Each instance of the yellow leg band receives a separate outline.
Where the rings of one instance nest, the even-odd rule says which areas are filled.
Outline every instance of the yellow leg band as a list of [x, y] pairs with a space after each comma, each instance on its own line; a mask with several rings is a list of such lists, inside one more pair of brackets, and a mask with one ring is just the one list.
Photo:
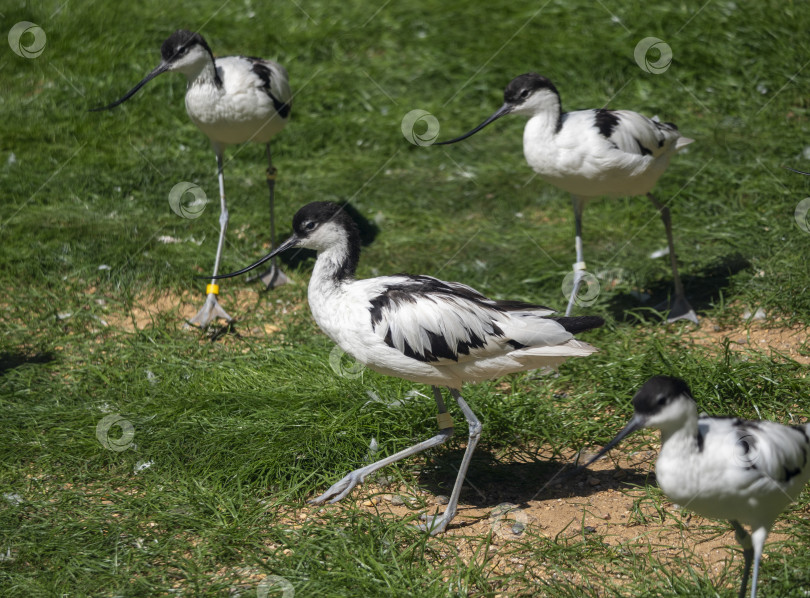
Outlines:
[[452, 418], [449, 413], [441, 413], [437, 414], [437, 420], [439, 429], [453, 428], [454, 426]]
[[219, 293], [219, 285], [215, 284], [208, 284], [206, 288], [206, 294], [213, 294], [218, 295]]

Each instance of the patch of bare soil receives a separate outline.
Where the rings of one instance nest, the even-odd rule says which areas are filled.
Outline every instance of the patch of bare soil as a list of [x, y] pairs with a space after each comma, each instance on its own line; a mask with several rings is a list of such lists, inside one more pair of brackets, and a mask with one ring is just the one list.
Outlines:
[[[106, 302], [103, 314], [103, 323], [108, 327], [129, 332], [165, 325], [173, 322], [177, 324], [186, 323], [193, 318], [205, 301], [205, 294], [188, 292], [179, 293], [168, 291], [161, 292], [152, 291], [142, 293], [125, 305]], [[247, 322], [247, 327], [239, 327], [240, 334], [259, 335], [272, 335], [280, 329], [277, 323], [281, 317], [299, 311], [306, 306], [300, 301], [289, 301], [289, 292], [285, 299], [268, 295], [255, 286], [243, 288], [230, 287], [222, 292], [219, 298], [219, 303], [234, 319], [237, 325]], [[219, 319], [211, 324], [212, 329], [226, 326], [225, 320]], [[190, 331], [199, 330], [197, 326], [185, 325]]]
[[[743, 556], [728, 523], [704, 519], [680, 508], [647, 489], [654, 484], [654, 465], [658, 450], [655, 435], [650, 434], [650, 449], [598, 461], [582, 474], [570, 475], [576, 454], [572, 450], [564, 454], [566, 465], [559, 461], [550, 461], [554, 453], [548, 448], [529, 455], [511, 455], [509, 463], [499, 462], [495, 469], [508, 469], [505, 482], [474, 460], [456, 517], [441, 538], [453, 540], [454, 554], [467, 562], [484, 560], [494, 574], [514, 574], [547, 580], [559, 579], [559, 563], [548, 563], [542, 559], [543, 545], [538, 536], [554, 542], [572, 545], [595, 541], [634, 561], [646, 563], [651, 573], [660, 567], [679, 570], [688, 565], [699, 571], [706, 571], [712, 580], [736, 589]], [[319, 507], [304, 506], [291, 516], [299, 526], [328, 524], [322, 517], [332, 509], [359, 508], [398, 520], [443, 512], [447, 497], [427, 490], [403, 486], [381, 486], [372, 482], [356, 490], [341, 503]], [[611, 570], [610, 557], [604, 556], [597, 564], [570, 564], [571, 573], [564, 575], [569, 583], [592, 578], [595, 569], [621, 583], [621, 563]], [[777, 524], [768, 544], [788, 539]]]
[[751, 351], [763, 353], [771, 358], [782, 359], [789, 358], [801, 364], [810, 365], [810, 327], [803, 325], [784, 326], [778, 321], [754, 321], [731, 328], [723, 328], [710, 318], [701, 318], [699, 327], [685, 335], [697, 345], [708, 347], [716, 347], [719, 352], [727, 338], [733, 351]]

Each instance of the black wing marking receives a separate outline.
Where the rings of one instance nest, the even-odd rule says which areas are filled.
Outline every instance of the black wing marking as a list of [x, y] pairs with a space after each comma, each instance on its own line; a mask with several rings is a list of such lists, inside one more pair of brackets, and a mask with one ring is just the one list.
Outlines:
[[604, 319], [598, 316], [551, 316], [547, 319], [553, 320], [563, 326], [566, 331], [575, 334], [603, 326], [605, 322]]
[[458, 283], [449, 283], [429, 276], [419, 275], [400, 274], [405, 280], [400, 283], [388, 285], [385, 291], [371, 300], [372, 307], [370, 308], [372, 323], [375, 327], [381, 321], [383, 310], [394, 304], [404, 302], [414, 302], [428, 295], [442, 296], [440, 295], [456, 296], [484, 307], [494, 309], [500, 312], [513, 311], [554, 310], [546, 306], [511, 300], [494, 300], [490, 299], [471, 287]]
[[[503, 339], [504, 333], [496, 321], [497, 316], [508, 311], [534, 311], [539, 310], [554, 311], [544, 307], [517, 301], [498, 301], [489, 299], [471, 287], [458, 283], [449, 283], [427, 276], [400, 275], [401, 279], [389, 285], [370, 301], [369, 311], [372, 325], [375, 330], [381, 325], [388, 326], [383, 340], [388, 346], [401, 350], [406, 356], [426, 362], [434, 362], [443, 359], [458, 361], [460, 355], [469, 355], [471, 350], [483, 348], [492, 339]], [[423, 305], [426, 317], [441, 318], [442, 334], [416, 322], [407, 322], [408, 330], [394, 329], [393, 322], [386, 321], [386, 316], [407, 308], [416, 309]], [[513, 349], [523, 348], [520, 342], [508, 340], [507, 344]]]
[[261, 79], [263, 83], [262, 87], [271, 99], [278, 114], [283, 118], [287, 118], [291, 110], [291, 101], [288, 99], [283, 99], [274, 95], [273, 88], [273, 81], [274, 73], [266, 61], [260, 58], [247, 56], [245, 58], [251, 61], [251, 70]]
[[656, 157], [664, 152], [668, 141], [673, 143], [680, 137], [677, 126], [671, 123], [663, 123], [632, 111], [620, 110], [611, 111], [603, 109], [594, 110], [594, 123], [600, 133], [622, 151], [633, 154]]
[[615, 129], [619, 123], [619, 119], [615, 112], [605, 109], [594, 109], [594, 122], [601, 135], [608, 139], [610, 139]]

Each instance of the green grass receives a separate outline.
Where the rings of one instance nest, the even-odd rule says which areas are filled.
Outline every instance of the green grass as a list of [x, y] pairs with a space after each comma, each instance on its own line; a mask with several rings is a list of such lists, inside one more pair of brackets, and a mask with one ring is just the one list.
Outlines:
[[[522, 158], [520, 118], [503, 119], [467, 142], [447, 148], [411, 146], [400, 133], [400, 120], [412, 109], [426, 109], [440, 121], [442, 139], [466, 131], [500, 106], [503, 86], [515, 75], [535, 69], [555, 81], [567, 109], [602, 106], [632, 109], [673, 122], [697, 142], [675, 158], [656, 190], [671, 205], [682, 276], [700, 314], [724, 326], [740, 326], [743, 311], [763, 307], [773, 327], [805, 323], [810, 315], [809, 235], [796, 226], [793, 210], [810, 192], [810, 181], [781, 167], [808, 169], [810, 13], [802, 2], [623, 3], [551, 2], [303, 2], [64, 3], [49, 0], [1, 8], [5, 30], [24, 20], [43, 28], [48, 40], [41, 56], [28, 60], [0, 47], [0, 192], [0, 282], [6, 290], [0, 311], [0, 595], [11, 596], [257, 595], [260, 575], [284, 576], [300, 596], [736, 596], [739, 567], [714, 577], [687, 554], [681, 562], [661, 561], [654, 551], [619, 550], [589, 536], [547, 539], [530, 527], [522, 540], [498, 546], [525, 562], [525, 570], [501, 571], [487, 555], [489, 535], [470, 539], [475, 558], [460, 549], [458, 537], [427, 538], [402, 520], [372, 513], [350, 499], [301, 523], [295, 518], [303, 502], [364, 461], [372, 436], [386, 455], [434, 433], [434, 407], [428, 398], [387, 404], [423, 387], [365, 371], [360, 378], [337, 378], [329, 366], [330, 344], [302, 307], [311, 259], [287, 266], [298, 283], [256, 297], [239, 315], [238, 332], [215, 341], [183, 330], [177, 312], [167, 312], [142, 331], [124, 327], [134, 306], [154, 292], [203, 294], [194, 276], [211, 268], [218, 227], [216, 201], [197, 220], [182, 220], [169, 209], [168, 192], [177, 182], [192, 181], [216, 198], [214, 158], [208, 142], [184, 114], [182, 76], [162, 75], [115, 112], [87, 112], [118, 97], [158, 63], [160, 42], [175, 28], [201, 29], [216, 54], [247, 53], [276, 59], [288, 68], [295, 95], [292, 121], [273, 143], [281, 234], [298, 208], [312, 200], [347, 200], [379, 230], [360, 261], [360, 276], [407, 271], [462, 281], [492, 295], [564, 306], [560, 285], [574, 258], [570, 198], [534, 177]], [[587, 336], [602, 352], [564, 365], [555, 379], [523, 375], [466, 389], [465, 395], [485, 426], [472, 471], [482, 485], [510, 484], [507, 453], [550, 445], [562, 452], [606, 442], [630, 414], [629, 396], [654, 373], [676, 374], [689, 380], [703, 411], [789, 421], [810, 416], [807, 368], [780, 355], [691, 345], [687, 327], [663, 325], [651, 306], [667, 297], [671, 284], [668, 262], [648, 255], [666, 245], [660, 221], [646, 199], [591, 202], [584, 215], [586, 259], [593, 272], [616, 269], [623, 281], [581, 312], [605, 315], [608, 325]], [[226, 178], [231, 220], [223, 268], [235, 270], [263, 254], [268, 239], [263, 147], [229, 148]], [[805, 596], [810, 589], [808, 492], [782, 520], [791, 543], [767, 545], [760, 596]], [[448, 446], [384, 472], [392, 480], [438, 492], [451, 484], [463, 434]], [[632, 59], [635, 44], [652, 35], [671, 45], [674, 61], [663, 75], [644, 73]], [[133, 425], [133, 445], [121, 452], [106, 450], [95, 434], [100, 419], [117, 413]], [[222, 284], [225, 307], [243, 280]], [[268, 322], [280, 328], [272, 337], [252, 330]], [[162, 234], [202, 242], [160, 243]], [[661, 509], [665, 499], [652, 487], [649, 500]], [[546, 481], [527, 480], [532, 495]], [[633, 292], [653, 295], [643, 305]]]

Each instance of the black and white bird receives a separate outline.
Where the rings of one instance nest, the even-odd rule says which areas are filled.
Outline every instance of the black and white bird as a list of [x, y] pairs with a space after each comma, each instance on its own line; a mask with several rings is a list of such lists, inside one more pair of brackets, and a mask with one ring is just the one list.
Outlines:
[[531, 168], [545, 180], [572, 195], [575, 223], [577, 261], [574, 265], [574, 284], [565, 315], [571, 315], [585, 268], [582, 245], [582, 212], [586, 201], [600, 196], [619, 197], [646, 194], [659, 212], [665, 226], [676, 293], [671, 303], [668, 321], [687, 319], [697, 323], [697, 316], [687, 300], [677, 268], [669, 209], [650, 192], [668, 166], [672, 156], [694, 140], [682, 137], [675, 125], [648, 118], [634, 111], [597, 109], [562, 112], [560, 94], [550, 80], [536, 73], [528, 73], [516, 77], [505, 88], [503, 105], [482, 123], [464, 135], [436, 145], [452, 144], [467, 138], [494, 121], [508, 114], [517, 114], [529, 117], [524, 132], [523, 144], [525, 157]]
[[[795, 501], [810, 478], [810, 425], [784, 425], [769, 421], [699, 415], [687, 383], [677, 377], [655, 376], [646, 382], [633, 398], [634, 416], [617, 436], [582, 467], [587, 467], [602, 456], [633, 431], [643, 428], [652, 428], [661, 430], [661, 448], [655, 470], [659, 486], [670, 500], [705, 517], [729, 520], [743, 549], [744, 568], [739, 597], [745, 598], [748, 578], [753, 563], [751, 598], [755, 598], [760, 559], [767, 536], [777, 517], [791, 502]], [[750, 534], [742, 525], [751, 526]]]
[[[250, 141], [266, 144], [268, 164], [267, 177], [270, 199], [271, 243], [275, 244], [274, 192], [276, 170], [273, 166], [270, 140], [283, 129], [289, 119], [291, 107], [291, 93], [286, 70], [276, 62], [259, 58], [242, 56], [228, 56], [215, 59], [209, 46], [201, 34], [179, 29], [163, 42], [161, 49], [162, 62], [120, 99], [97, 110], [111, 109], [126, 101], [150, 80], [167, 71], [176, 71], [185, 75], [188, 83], [185, 99], [186, 110], [193, 123], [210, 139], [216, 156], [221, 208], [219, 237], [213, 272], [215, 278], [220, 264], [228, 221], [228, 211], [224, 192], [223, 155], [226, 146]], [[219, 288], [213, 278], [207, 288], [207, 297], [204, 305], [190, 322], [205, 329], [217, 316], [231, 322], [231, 317], [218, 303]], [[273, 267], [260, 277], [268, 288], [285, 283], [286, 277], [273, 262]]]
[[603, 325], [601, 317], [554, 317], [550, 308], [516, 301], [491, 300], [469, 286], [428, 276], [396, 275], [357, 280], [354, 276], [360, 253], [360, 238], [356, 224], [341, 206], [328, 202], [313, 202], [300, 209], [293, 218], [293, 235], [261, 260], [237, 272], [216, 277], [223, 278], [245, 273], [291, 247], [315, 249], [318, 254], [308, 288], [308, 298], [313, 317], [322, 330], [344, 351], [376, 372], [432, 386], [438, 409], [438, 435], [374, 463], [353, 471], [311, 502], [316, 504], [341, 500], [368, 475], [385, 466], [442, 443], [453, 435], [453, 423], [443, 401], [440, 386], [446, 386], [464, 414], [469, 430], [469, 440], [448, 505], [442, 515], [428, 519], [423, 528], [434, 534], [442, 532], [454, 517], [466, 472], [481, 432], [481, 423], [459, 393], [463, 383], [487, 380], [514, 372], [558, 365], [570, 357], [588, 356], [598, 349], [575, 338], [573, 334]]

